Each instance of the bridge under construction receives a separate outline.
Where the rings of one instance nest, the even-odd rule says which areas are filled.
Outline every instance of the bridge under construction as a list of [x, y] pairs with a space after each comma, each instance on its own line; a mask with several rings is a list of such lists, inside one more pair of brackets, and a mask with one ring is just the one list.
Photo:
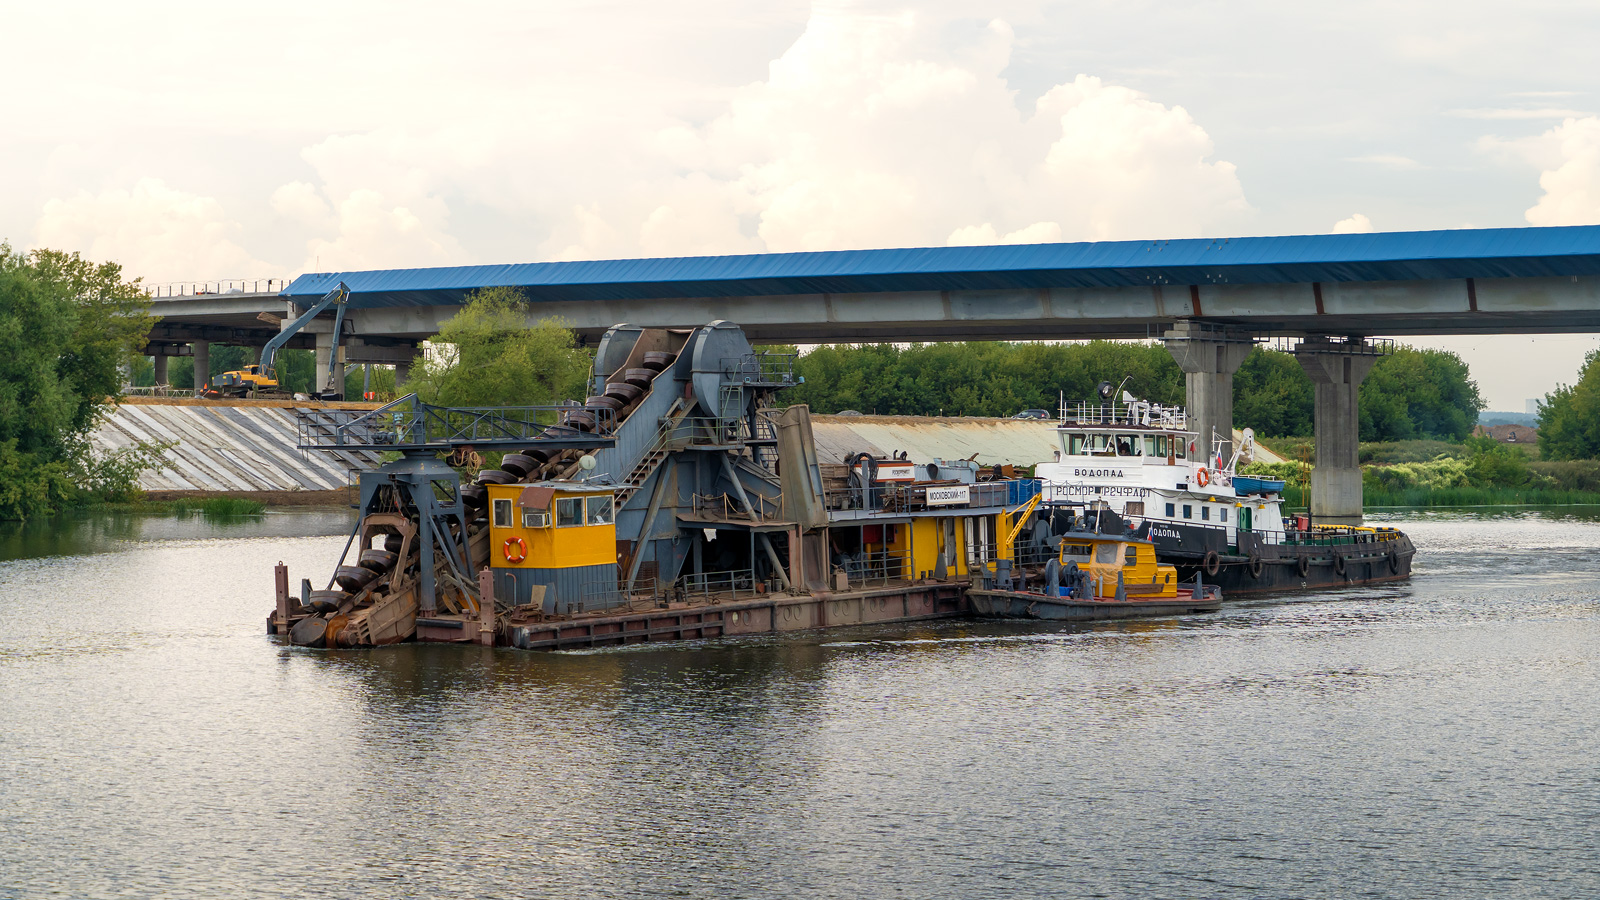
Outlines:
[[1357, 388], [1383, 349], [1371, 336], [1600, 332], [1600, 226], [1567, 227], [873, 250], [662, 259], [613, 260], [303, 274], [280, 292], [186, 295], [157, 299], [155, 311], [163, 317], [150, 336], [160, 379], [167, 356], [192, 354], [203, 368], [212, 342], [263, 346], [287, 320], [343, 281], [351, 291], [342, 334], [335, 340], [333, 320], [311, 322], [299, 339], [317, 349], [319, 369], [342, 362], [393, 364], [402, 381], [418, 344], [434, 335], [475, 289], [514, 286], [528, 298], [533, 318], [558, 317], [591, 342], [617, 321], [652, 328], [693, 328], [713, 319], [737, 322], [754, 343], [1118, 338], [1163, 339], [1188, 377], [1188, 408], [1204, 434], [1231, 435], [1233, 374], [1259, 337], [1279, 335], [1301, 339], [1294, 352], [1316, 386], [1317, 470], [1312, 505], [1331, 518], [1360, 516], [1360, 475], [1356, 460]]

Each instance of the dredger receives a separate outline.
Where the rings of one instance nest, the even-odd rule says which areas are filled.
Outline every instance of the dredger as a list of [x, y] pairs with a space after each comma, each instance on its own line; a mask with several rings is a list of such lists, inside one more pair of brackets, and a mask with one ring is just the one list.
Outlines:
[[[905, 454], [852, 453], [844, 460], [819, 461], [806, 406], [781, 406], [780, 393], [796, 383], [793, 355], [756, 352], [737, 325], [719, 321], [683, 331], [619, 325], [608, 330], [596, 348], [588, 397], [562, 405], [461, 409], [430, 406], [411, 395], [374, 411], [318, 410], [301, 414], [300, 447], [324, 452], [393, 451], [395, 460], [360, 476], [359, 519], [333, 569], [294, 591], [287, 568], [279, 564], [269, 631], [305, 647], [367, 647], [412, 640], [510, 645], [530, 649], [563, 649], [968, 615], [968, 587], [1023, 588], [1062, 547], [1062, 534], [1107, 520], [1036, 503], [1040, 484], [961, 460], [912, 460]], [[463, 483], [462, 467], [499, 458]]]

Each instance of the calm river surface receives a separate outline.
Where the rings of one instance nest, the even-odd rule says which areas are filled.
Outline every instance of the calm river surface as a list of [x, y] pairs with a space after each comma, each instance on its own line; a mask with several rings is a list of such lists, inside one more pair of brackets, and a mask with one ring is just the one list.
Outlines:
[[0, 897], [984, 897], [1599, 897], [1600, 885], [1600, 511], [1410, 515], [1396, 519], [1420, 547], [1413, 582], [1402, 586], [1233, 604], [1211, 616], [1064, 630], [966, 622], [552, 656], [482, 648], [405, 646], [367, 652], [290, 651], [265, 637], [273, 562], [287, 561], [293, 579], [326, 572], [350, 521], [342, 512], [278, 514], [244, 526], [150, 518], [0, 533]]

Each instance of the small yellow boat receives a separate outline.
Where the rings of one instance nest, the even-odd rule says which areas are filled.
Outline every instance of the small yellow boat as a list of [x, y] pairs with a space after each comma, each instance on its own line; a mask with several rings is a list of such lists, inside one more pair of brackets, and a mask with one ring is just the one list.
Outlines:
[[1041, 586], [1037, 591], [1018, 584], [1002, 562], [997, 573], [967, 593], [974, 613], [980, 616], [1050, 620], [1088, 620], [1143, 616], [1166, 616], [1215, 611], [1222, 601], [1220, 588], [1198, 581], [1179, 583], [1175, 567], [1158, 563], [1153, 543], [1135, 537], [1072, 531], [1062, 537], [1059, 554], [1046, 565]]

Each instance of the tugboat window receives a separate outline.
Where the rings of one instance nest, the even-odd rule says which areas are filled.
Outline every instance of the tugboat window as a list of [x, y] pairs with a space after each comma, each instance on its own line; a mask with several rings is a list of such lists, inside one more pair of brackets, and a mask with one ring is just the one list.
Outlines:
[[1222, 508], [1219, 512], [1219, 518], [1221, 522], [1227, 522], [1228, 516], [1228, 511], [1226, 508]]
[[1118, 544], [1107, 542], [1096, 545], [1095, 562], [1101, 564], [1116, 563], [1117, 551]]
[[1202, 506], [1201, 511], [1201, 519], [1205, 521], [1209, 521], [1210, 517], [1210, 508]]
[[1137, 565], [1137, 548], [1132, 545], [1126, 546], [1125, 559], [1124, 563], [1125, 567]]
[[1165, 517], [1172, 518], [1176, 517], [1175, 504], [1169, 502], [1165, 507]]
[[1065, 543], [1063, 546], [1063, 554], [1069, 556], [1090, 557], [1090, 545], [1083, 544]]
[[1180, 460], [1186, 458], [1186, 442], [1179, 440], [1178, 441], [1174, 441], [1175, 457]]
[[1192, 518], [1192, 509], [1191, 505], [1183, 505], [1183, 518], [1188, 519]]
[[1106, 434], [1096, 434], [1091, 436], [1092, 446], [1092, 455], [1101, 456], [1111, 456], [1115, 455], [1115, 449], [1112, 443], [1111, 436]]
[[1134, 456], [1138, 455], [1138, 440], [1136, 436], [1124, 435], [1117, 435], [1117, 449], [1118, 455], [1125, 456]]
[[513, 526], [512, 499], [495, 499], [493, 503], [493, 525], [502, 528]]
[[580, 526], [584, 524], [583, 515], [583, 498], [579, 497], [557, 498], [556, 505], [556, 523], [558, 527]]
[[1085, 436], [1081, 434], [1069, 434], [1068, 455], [1085, 455]]

